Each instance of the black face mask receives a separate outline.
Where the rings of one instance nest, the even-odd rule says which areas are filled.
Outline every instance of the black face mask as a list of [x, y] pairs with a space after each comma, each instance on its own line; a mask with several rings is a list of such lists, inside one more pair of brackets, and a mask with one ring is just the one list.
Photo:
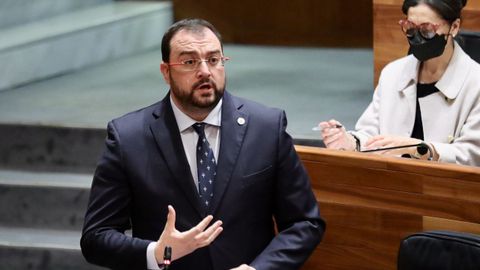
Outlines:
[[425, 61], [442, 55], [445, 49], [447, 42], [444, 34], [440, 35], [436, 34], [433, 38], [429, 39], [425, 39], [417, 30], [414, 35], [410, 38], [408, 40], [410, 47], [409, 53], [413, 53], [414, 56], [420, 61]]

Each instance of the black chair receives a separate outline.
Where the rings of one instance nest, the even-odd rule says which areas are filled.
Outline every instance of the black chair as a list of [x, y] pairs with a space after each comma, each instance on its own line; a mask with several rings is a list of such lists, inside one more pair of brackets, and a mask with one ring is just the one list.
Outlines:
[[398, 254], [397, 267], [398, 270], [480, 270], [480, 236], [464, 233], [445, 231], [429, 231], [427, 232], [415, 233], [405, 238], [401, 243]]
[[477, 32], [462, 30], [455, 38], [460, 45], [467, 54], [473, 59], [477, 62], [480, 63], [480, 32]]

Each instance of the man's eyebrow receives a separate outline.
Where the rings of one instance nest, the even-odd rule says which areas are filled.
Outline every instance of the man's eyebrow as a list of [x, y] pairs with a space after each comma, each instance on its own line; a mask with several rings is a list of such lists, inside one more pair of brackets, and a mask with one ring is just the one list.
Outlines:
[[214, 51], [210, 51], [206, 54], [210, 55], [215, 54], [221, 54], [221, 51], [219, 50], [212, 50]]
[[[180, 52], [179, 56], [188, 55], [198, 55], [198, 52], [194, 51], [183, 51], [181, 52]], [[221, 54], [221, 50], [214, 50], [207, 52], [207, 55], [220, 54]]]
[[187, 55], [191, 55], [198, 54], [194, 51], [183, 51], [181, 52], [180, 52], [179, 56]]

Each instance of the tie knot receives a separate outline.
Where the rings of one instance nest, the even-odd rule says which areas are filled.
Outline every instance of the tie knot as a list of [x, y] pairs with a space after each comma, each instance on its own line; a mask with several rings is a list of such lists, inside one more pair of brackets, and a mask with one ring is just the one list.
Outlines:
[[196, 123], [192, 125], [192, 126], [199, 136], [204, 136], [204, 133], [205, 123], [201, 122], [200, 123]]

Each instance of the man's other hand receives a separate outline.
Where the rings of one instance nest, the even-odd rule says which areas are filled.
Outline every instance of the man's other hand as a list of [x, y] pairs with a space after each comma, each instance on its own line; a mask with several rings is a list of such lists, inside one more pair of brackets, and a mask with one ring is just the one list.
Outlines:
[[169, 245], [172, 249], [172, 256], [171, 260], [173, 261], [193, 252], [197, 249], [208, 245], [215, 240], [218, 235], [222, 232], [223, 228], [221, 227], [222, 221], [218, 220], [208, 227], [214, 217], [210, 215], [206, 217], [194, 227], [187, 231], [183, 232], [178, 231], [175, 227], [176, 215], [174, 208], [169, 205], [168, 208], [168, 213], [166, 225], [155, 247], [155, 257], [158, 262], [163, 262], [164, 248]]
[[254, 270], [256, 269], [245, 264], [243, 264], [235, 268], [230, 269], [232, 270]]

